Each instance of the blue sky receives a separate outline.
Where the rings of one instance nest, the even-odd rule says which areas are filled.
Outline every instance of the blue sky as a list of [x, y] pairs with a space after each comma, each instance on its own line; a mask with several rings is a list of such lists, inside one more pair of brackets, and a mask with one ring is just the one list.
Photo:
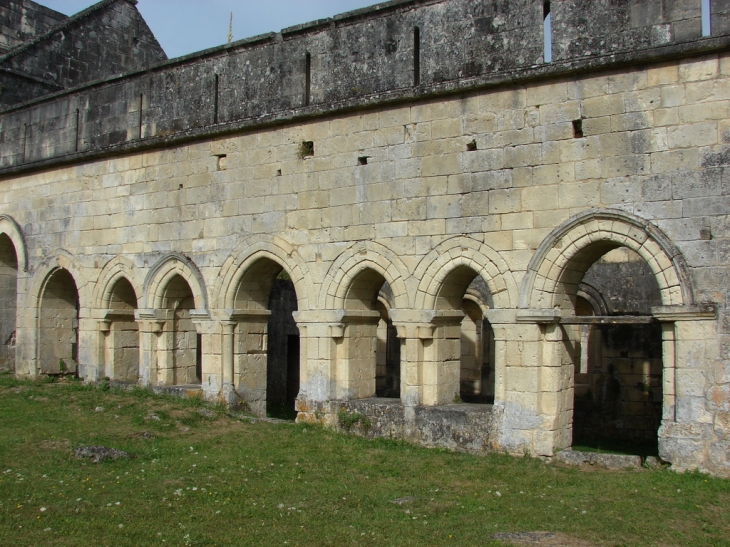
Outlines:
[[[138, 8], [167, 54], [171, 58], [223, 44], [227, 39], [230, 12], [233, 12], [233, 39], [236, 40], [272, 31], [277, 31], [293, 25], [331, 16], [377, 3], [377, 0], [139, 0]], [[96, 3], [92, 0], [35, 0], [39, 3], [67, 15], [72, 15]]]

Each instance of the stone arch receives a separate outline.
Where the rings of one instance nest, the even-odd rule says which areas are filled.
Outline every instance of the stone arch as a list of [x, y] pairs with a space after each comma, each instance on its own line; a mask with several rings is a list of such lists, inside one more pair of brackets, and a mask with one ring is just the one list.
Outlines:
[[423, 259], [417, 270], [420, 283], [415, 305], [444, 315], [436, 324], [434, 332], [434, 345], [437, 358], [430, 363], [434, 377], [440, 379], [430, 400], [440, 404], [448, 403], [458, 394], [464, 402], [479, 403], [493, 403], [496, 386], [496, 368], [505, 366], [503, 362], [495, 363], [494, 335], [491, 325], [486, 319], [487, 311], [494, 308], [513, 308], [517, 300], [517, 286], [504, 259], [493, 249], [469, 237], [460, 236], [444, 241]]
[[90, 305], [93, 301], [93, 286], [89, 281], [86, 269], [81, 265], [73, 255], [64, 249], [58, 249], [54, 252], [49, 254], [47, 259], [42, 262], [32, 275], [28, 293], [36, 303], [36, 310], [38, 310], [44, 287], [54, 272], [59, 269], [68, 270], [74, 280], [78, 293], [81, 316], [88, 316]]
[[186, 281], [192, 292], [196, 309], [208, 309], [208, 299], [204, 280], [202, 274], [191, 259], [179, 253], [170, 253], [159, 260], [155, 266], [150, 270], [146, 277], [143, 288], [144, 300], [148, 308], [160, 309], [164, 307], [163, 301], [165, 297], [165, 291], [170, 281], [178, 275]]
[[346, 305], [346, 299], [354, 280], [368, 270], [375, 272], [387, 281], [393, 293], [393, 304], [395, 308], [409, 308], [409, 301], [406, 283], [408, 269], [396, 254], [382, 245], [374, 242], [361, 242], [350, 247], [333, 262], [325, 278], [320, 296], [320, 307], [324, 309], [344, 309]]
[[15, 370], [15, 362], [17, 331], [18, 291], [19, 263], [17, 250], [11, 238], [5, 233], [0, 233], [0, 370]]
[[0, 232], [8, 236], [14, 245], [18, 263], [18, 269], [26, 273], [28, 269], [27, 248], [21, 228], [13, 218], [7, 215], [0, 215]]
[[141, 294], [135, 268], [132, 261], [125, 257], [119, 256], [112, 259], [104, 266], [94, 289], [93, 303], [103, 314], [100, 323], [99, 350], [105, 376], [117, 381], [137, 381], [139, 376], [139, 329], [133, 314], [141, 302]]
[[82, 306], [78, 280], [69, 269], [60, 264], [50, 269], [44, 277], [37, 294], [37, 325], [36, 354], [39, 372], [43, 374], [55, 374], [68, 372], [77, 373], [79, 361], [79, 323]]
[[103, 268], [95, 285], [92, 298], [92, 302], [97, 309], [109, 309], [109, 305], [115, 285], [121, 278], [125, 278], [132, 286], [137, 297], [139, 306], [141, 297], [143, 293], [140, 289], [140, 285], [136, 271], [131, 260], [126, 257], [119, 256], [110, 260]]
[[611, 249], [623, 246], [633, 250], [648, 264], [658, 282], [663, 306], [693, 305], [694, 300], [688, 267], [681, 253], [661, 230], [650, 222], [623, 211], [608, 209], [594, 209], [579, 214], [569, 219], [549, 234], [538, 248], [530, 262], [520, 289], [519, 308], [548, 309], [567, 306], [566, 298], [577, 293], [583, 273], [595, 260]]
[[222, 266], [213, 301], [215, 306], [220, 308], [231, 309], [235, 307], [236, 294], [241, 281], [252, 266], [262, 259], [268, 259], [278, 264], [289, 276], [296, 290], [298, 309], [303, 310], [309, 309], [309, 296], [312, 292], [311, 279], [305, 262], [292, 246], [280, 238], [272, 238], [268, 240], [245, 241], [241, 251], [229, 257]]
[[422, 259], [414, 275], [420, 280], [414, 306], [418, 309], [436, 309], [438, 296], [447, 277], [460, 268], [469, 268], [482, 277], [490, 290], [495, 308], [513, 308], [517, 302], [518, 295], [517, 286], [506, 262], [494, 249], [471, 238], [462, 236], [446, 240], [433, 249]]

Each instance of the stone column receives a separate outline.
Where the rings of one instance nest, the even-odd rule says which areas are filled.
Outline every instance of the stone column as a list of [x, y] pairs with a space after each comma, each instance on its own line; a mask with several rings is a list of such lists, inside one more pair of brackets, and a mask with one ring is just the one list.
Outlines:
[[304, 310], [292, 312], [300, 334], [300, 390], [297, 402], [297, 411], [302, 412], [314, 411], [310, 404], [321, 403], [335, 398], [335, 384], [336, 380], [335, 367], [336, 339], [341, 341], [344, 330], [341, 320], [342, 313], [335, 310]]
[[336, 340], [335, 363], [335, 398], [339, 400], [349, 400], [375, 397], [376, 357], [377, 326], [380, 319], [379, 312], [372, 310], [348, 310], [341, 315], [340, 323], [331, 325], [330, 330], [332, 338]]
[[212, 320], [209, 312], [204, 309], [190, 310], [190, 317], [196, 329], [196, 333], [200, 335], [201, 346], [198, 350], [201, 356], [201, 386], [205, 398], [209, 400], [215, 400], [220, 396], [222, 389], [221, 350], [221, 331], [219, 322]]
[[[663, 346], [663, 419], [658, 434], [660, 457], [672, 463], [674, 469], [679, 471], [695, 469], [709, 470], [713, 472], [730, 473], [730, 443], [725, 439], [718, 439], [717, 418], [725, 409], [730, 408], [730, 388], [720, 386], [715, 371], [721, 362], [717, 332], [716, 310], [713, 305], [697, 306], [660, 306], [652, 309], [652, 315], [662, 322]], [[730, 432], [726, 430], [719, 435], [727, 436]], [[724, 382], [730, 381], [730, 375]]]
[[432, 322], [434, 310], [390, 309], [389, 315], [397, 332], [401, 345], [401, 401], [405, 407], [415, 407], [423, 404], [423, 366], [426, 350], [430, 351], [433, 344], [434, 328]]
[[500, 318], [496, 311], [507, 315], [509, 310], [497, 310], [493, 313], [488, 312], [487, 316], [495, 329], [495, 342], [498, 346], [496, 360], [504, 362], [503, 373], [503, 389], [498, 380], [495, 398], [495, 404], [502, 415], [498, 417], [497, 446], [512, 453], [528, 452], [534, 455], [551, 456], [555, 450], [568, 447], [571, 441], [570, 429], [572, 422], [572, 363], [563, 362], [563, 333], [558, 323], [560, 316], [559, 310], [526, 310], [517, 310], [515, 324], [499, 323], [508, 320], [507, 316]]
[[15, 369], [16, 375], [21, 376], [33, 377], [39, 375], [37, 357], [37, 330], [39, 309], [38, 300], [31, 297], [28, 292], [30, 278], [26, 269], [18, 270], [18, 279], [16, 299], [16, 329], [15, 352]]
[[139, 326], [139, 344], [140, 356], [139, 361], [140, 383], [146, 386], [154, 386], [159, 385], [158, 362], [158, 340], [162, 334], [168, 314], [168, 310], [142, 309], [137, 309], [135, 312], [135, 319]]
[[90, 314], [91, 310], [82, 307], [79, 311], [78, 321], [76, 327], [78, 331], [77, 335], [76, 364], [79, 377], [83, 378], [87, 381], [95, 381], [99, 379], [97, 358], [98, 356], [98, 321]]
[[95, 375], [97, 380], [104, 377], [114, 378], [112, 358], [113, 358], [112, 349], [114, 344], [112, 326], [112, 321], [106, 317], [103, 319], [98, 319], [97, 352], [97, 371]]
[[423, 364], [423, 395], [422, 404], [429, 406], [451, 404], [455, 402], [460, 391], [461, 343], [461, 325], [464, 315], [463, 311], [459, 310], [438, 311], [433, 309], [433, 316], [431, 320], [432, 338], [429, 342], [424, 341]]
[[238, 401], [234, 381], [234, 343], [236, 322], [231, 320], [226, 320], [221, 322], [221, 374], [222, 380], [221, 397], [228, 405], [235, 405]]
[[267, 330], [268, 322], [271, 312], [266, 309], [254, 309], [250, 310], [233, 310], [229, 319], [236, 324], [233, 341], [233, 384], [237, 396], [247, 403], [254, 414], [261, 416], [266, 416], [267, 366], [267, 353], [268, 345]]

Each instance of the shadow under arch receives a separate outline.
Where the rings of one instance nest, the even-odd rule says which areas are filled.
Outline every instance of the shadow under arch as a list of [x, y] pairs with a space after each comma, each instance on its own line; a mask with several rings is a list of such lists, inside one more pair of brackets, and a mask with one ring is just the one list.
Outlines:
[[110, 309], [112, 306], [110, 304], [115, 286], [122, 278], [126, 279], [132, 287], [137, 298], [136, 307], [142, 304], [143, 284], [139, 282], [137, 271], [133, 263], [129, 258], [122, 256], [117, 256], [108, 261], [103, 268], [94, 287], [92, 297], [92, 301], [95, 308], [102, 310]]
[[354, 296], [352, 292], [355, 285], [355, 279], [363, 275], [369, 278], [360, 277], [360, 284], [375, 285], [378, 277], [382, 278], [372, 298], [374, 303], [380, 288], [384, 282], [388, 283], [392, 292], [392, 303], [395, 308], [406, 308], [410, 306], [406, 284], [408, 269], [398, 256], [383, 245], [373, 242], [360, 242], [350, 247], [339, 256], [330, 267], [323, 283], [319, 301], [321, 309], [344, 309], [348, 307], [347, 301]]
[[94, 289], [93, 301], [98, 310], [99, 324], [99, 333], [98, 344], [100, 368], [104, 376], [117, 381], [137, 382], [139, 378], [139, 351], [140, 345], [139, 326], [135, 319], [135, 312], [142, 300], [135, 268], [131, 260], [121, 255], [112, 259], [104, 266]]
[[15, 371], [16, 345], [17, 336], [18, 296], [19, 267], [18, 252], [13, 240], [3, 231], [0, 235], [0, 371]]
[[203, 276], [193, 261], [182, 253], [169, 253], [161, 258], [148, 272], [143, 285], [143, 300], [148, 308], [158, 309], [164, 307], [165, 290], [174, 277], [178, 275], [185, 280], [190, 288], [195, 304], [195, 309], [202, 310], [208, 310], [208, 296]]
[[15, 249], [19, 271], [28, 272], [28, 261], [27, 248], [24, 236], [20, 227], [16, 221], [11, 216], [2, 214], [4, 215], [0, 215], [0, 233], [7, 235], [12, 242]]
[[230, 256], [225, 262], [221, 269], [220, 281], [216, 287], [213, 303], [214, 307], [229, 309], [235, 308], [235, 301], [241, 280], [260, 259], [267, 259], [277, 264], [288, 275], [295, 287], [297, 296], [297, 304], [299, 309], [308, 309], [312, 292], [311, 281], [306, 264], [293, 247], [279, 238], [272, 238], [268, 241], [262, 241], [258, 240], [245, 244], [240, 251]]
[[62, 374], [79, 374], [79, 324], [81, 308], [80, 293], [76, 279], [70, 270], [60, 265], [50, 269], [44, 277], [37, 292], [36, 354], [37, 370], [39, 374], [55, 375]]
[[[415, 277], [420, 280], [414, 306], [418, 309], [437, 309], [437, 301], [448, 276], [458, 269], [468, 269], [483, 279], [492, 297], [494, 308], [507, 309], [515, 307], [518, 296], [517, 286], [506, 262], [496, 250], [469, 237], [458, 236], [443, 242], [429, 252], [421, 261], [415, 271]], [[459, 308], [458, 303], [453, 305], [453, 309]]]

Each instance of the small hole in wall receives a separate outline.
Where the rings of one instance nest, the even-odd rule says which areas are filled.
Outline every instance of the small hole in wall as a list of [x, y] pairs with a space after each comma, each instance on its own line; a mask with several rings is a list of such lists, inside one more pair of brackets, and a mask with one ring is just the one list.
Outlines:
[[282, 171], [281, 169], [277, 169], [276, 172], [276, 176], [282, 176]]
[[227, 156], [224, 154], [220, 154], [222, 155], [217, 155], [217, 165], [216, 167], [218, 171], [226, 170], [227, 168]]
[[299, 157], [301, 158], [310, 157], [314, 156], [314, 141], [302, 141], [299, 148]]
[[183, 189], [183, 184], [179, 184], [179, 189]]
[[700, 230], [700, 239], [703, 240], [712, 240], [712, 233], [710, 228], [703, 228], [701, 229]]
[[358, 165], [367, 165], [368, 163], [368, 157], [366, 156], [361, 156], [363, 157], [358, 157]]
[[467, 151], [476, 151], [477, 149], [477, 144], [475, 139], [470, 142], [466, 145]]
[[583, 138], [584, 134], [583, 133], [582, 119], [572, 120], [574, 138]]

